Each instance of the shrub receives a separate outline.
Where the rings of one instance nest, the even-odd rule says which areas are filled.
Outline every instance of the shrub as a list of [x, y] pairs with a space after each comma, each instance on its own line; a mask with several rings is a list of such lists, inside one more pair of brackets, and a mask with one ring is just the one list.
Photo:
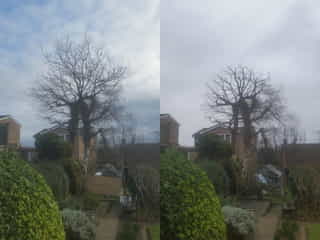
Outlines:
[[[155, 217], [159, 217], [160, 190], [160, 177], [159, 170], [148, 166], [138, 165], [131, 171], [130, 176], [128, 180], [133, 182], [128, 183], [129, 190], [133, 196], [133, 197], [137, 197], [138, 202], [140, 207], [142, 207], [147, 215], [144, 217], [150, 218]], [[134, 185], [134, 187], [131, 186]]]
[[218, 195], [228, 195], [230, 191], [229, 192], [230, 186], [230, 181], [228, 176], [222, 165], [220, 163], [213, 161], [204, 160], [199, 162], [199, 166], [206, 172], [210, 180], [213, 184]]
[[64, 240], [65, 236], [61, 216], [57, 205], [54, 199], [52, 192], [41, 175], [26, 162], [18, 158], [16, 154], [11, 152], [0, 152], [0, 233], [1, 239], [16, 240], [24, 239], [41, 240], [45, 239], [60, 240]]
[[84, 210], [96, 210], [99, 205], [101, 200], [101, 196], [100, 195], [87, 192], [83, 194], [83, 206]]
[[294, 221], [284, 219], [286, 220], [282, 221], [280, 228], [277, 231], [274, 238], [276, 240], [280, 239], [295, 240], [296, 238], [295, 236], [299, 229], [298, 228], [298, 224]]
[[289, 174], [289, 191], [292, 193], [296, 209], [295, 213], [297, 217], [304, 219], [312, 220], [316, 220], [320, 219], [320, 188], [319, 183], [320, 179], [320, 175], [317, 169], [308, 167], [299, 167], [291, 168]]
[[53, 133], [46, 133], [36, 137], [35, 143], [36, 151], [38, 152], [38, 156], [40, 160], [59, 160], [64, 158], [71, 157], [72, 153], [72, 150], [71, 145], [63, 140], [57, 135]]
[[199, 144], [197, 145], [197, 149], [199, 153], [199, 157], [202, 158], [206, 158], [212, 160], [221, 160], [231, 158], [232, 154], [232, 149], [231, 144], [228, 143], [217, 136], [211, 135], [206, 135], [199, 138]]
[[160, 170], [160, 182], [161, 194], [160, 199], [161, 235], [161, 239], [173, 240], [200, 239], [221, 240], [225, 239], [226, 230], [219, 201], [217, 197], [213, 186], [204, 171], [203, 171], [193, 163], [185, 159], [183, 155], [173, 150], [168, 150], [161, 155]]
[[116, 240], [136, 240], [139, 232], [139, 225], [134, 223], [126, 222], [125, 223], [124, 221], [123, 226], [121, 226], [121, 230], [118, 232]]
[[255, 223], [255, 220], [253, 214], [248, 211], [244, 209], [228, 206], [224, 206], [222, 209], [222, 213], [223, 213], [226, 224], [227, 224], [228, 234], [232, 236], [233, 237], [229, 239], [233, 239], [235, 238], [240, 239], [245, 236], [253, 232]]
[[69, 178], [65, 171], [63, 167], [55, 163], [54, 163], [47, 161], [46, 162], [42, 162], [34, 165], [35, 168], [43, 175], [46, 180], [47, 184], [50, 186], [57, 201], [60, 202], [66, 199], [67, 198], [69, 194], [70, 186]]
[[79, 210], [65, 209], [63, 209], [62, 212], [63, 221], [66, 233], [66, 239], [69, 240], [94, 240], [95, 238], [95, 225], [91, 219], [83, 212]]

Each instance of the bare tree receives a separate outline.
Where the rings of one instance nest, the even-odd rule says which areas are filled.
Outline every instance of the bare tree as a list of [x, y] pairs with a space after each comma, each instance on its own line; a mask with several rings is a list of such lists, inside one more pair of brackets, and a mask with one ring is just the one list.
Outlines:
[[209, 117], [213, 122], [221, 124], [230, 128], [232, 133], [232, 141], [234, 145], [239, 126], [244, 126], [244, 141], [245, 145], [249, 150], [252, 145], [252, 140], [259, 132], [262, 129], [263, 125], [275, 120], [280, 121], [284, 110], [284, 105], [280, 94], [280, 90], [273, 87], [270, 82], [270, 78], [256, 73], [252, 70], [244, 66], [238, 66], [234, 67], [227, 67], [225, 71], [218, 75], [211, 82], [207, 84], [206, 109], [209, 113]]
[[118, 124], [119, 132], [120, 132], [121, 140], [126, 142], [127, 143], [135, 144], [137, 139], [137, 121], [133, 115], [132, 113], [127, 112], [123, 112], [123, 114], [121, 114]]
[[87, 171], [91, 140], [97, 135], [100, 130], [97, 126], [103, 122], [108, 121], [113, 118], [117, 112], [121, 80], [125, 77], [126, 67], [115, 64], [112, 58], [107, 55], [103, 48], [94, 47], [92, 42], [86, 37], [81, 43], [77, 43], [67, 38], [56, 42], [54, 49], [51, 53], [44, 54], [46, 64], [48, 69], [38, 81], [31, 91], [32, 95], [40, 104], [45, 118], [49, 120], [52, 124], [58, 124], [68, 127], [72, 142], [80, 129], [83, 135], [85, 150], [85, 157], [83, 167]]

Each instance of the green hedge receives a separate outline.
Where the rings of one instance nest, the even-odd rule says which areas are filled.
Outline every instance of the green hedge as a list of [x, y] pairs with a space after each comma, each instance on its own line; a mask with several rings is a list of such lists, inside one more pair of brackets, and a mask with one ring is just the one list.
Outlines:
[[65, 235], [62, 220], [58, 207], [54, 199], [52, 192], [46, 183], [43, 177], [26, 162], [18, 158], [16, 154], [11, 152], [0, 152], [0, 240], [42, 240], [46, 239], [55, 240], [65, 240]]
[[193, 163], [185, 159], [183, 155], [173, 150], [169, 150], [161, 155], [160, 172], [161, 176], [160, 180], [161, 194], [160, 201], [161, 229], [160, 233], [161, 239], [172, 240], [187, 240], [191, 239], [202, 240], [222, 240], [226, 239], [226, 228], [222, 214], [220, 204], [215, 192], [214, 188], [207, 176], [202, 170]]

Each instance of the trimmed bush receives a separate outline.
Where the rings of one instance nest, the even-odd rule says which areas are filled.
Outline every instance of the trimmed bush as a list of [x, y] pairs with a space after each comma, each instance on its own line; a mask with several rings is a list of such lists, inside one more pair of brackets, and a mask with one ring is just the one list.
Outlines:
[[254, 231], [255, 221], [253, 214], [248, 211], [244, 209], [229, 206], [225, 206], [222, 208], [222, 212], [224, 216], [228, 231], [228, 238], [233, 239], [241, 239]]
[[204, 171], [191, 162], [185, 159], [183, 155], [173, 150], [168, 150], [161, 155], [160, 170], [160, 183], [161, 193], [160, 200], [161, 232], [160, 230], [161, 239], [172, 240], [187, 240], [191, 239], [204, 240], [224, 240], [226, 237], [226, 230], [224, 220], [221, 211], [221, 207], [213, 186]]
[[3, 240], [19, 240], [24, 239], [29, 240], [42, 240], [46, 239], [55, 240], [65, 240], [65, 235], [62, 220], [58, 207], [55, 201], [52, 192], [42, 176], [26, 162], [18, 158], [17, 154], [10, 152], [0, 152], [0, 239]]
[[83, 212], [79, 210], [65, 209], [62, 212], [62, 214], [63, 220], [66, 233], [66, 240], [94, 240], [95, 238], [95, 231], [96, 227], [92, 220]]
[[50, 186], [57, 201], [60, 202], [64, 200], [68, 197], [70, 188], [69, 178], [64, 169], [62, 166], [49, 161], [45, 161], [47, 162], [42, 162], [38, 164], [35, 164], [34, 167], [43, 175], [46, 180], [47, 184]]

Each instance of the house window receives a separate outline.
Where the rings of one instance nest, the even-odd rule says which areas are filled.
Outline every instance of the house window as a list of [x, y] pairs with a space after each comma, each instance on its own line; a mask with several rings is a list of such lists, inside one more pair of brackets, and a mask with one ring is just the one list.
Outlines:
[[8, 126], [7, 124], [3, 124], [1, 125], [0, 126], [0, 145], [7, 145], [8, 131]]

